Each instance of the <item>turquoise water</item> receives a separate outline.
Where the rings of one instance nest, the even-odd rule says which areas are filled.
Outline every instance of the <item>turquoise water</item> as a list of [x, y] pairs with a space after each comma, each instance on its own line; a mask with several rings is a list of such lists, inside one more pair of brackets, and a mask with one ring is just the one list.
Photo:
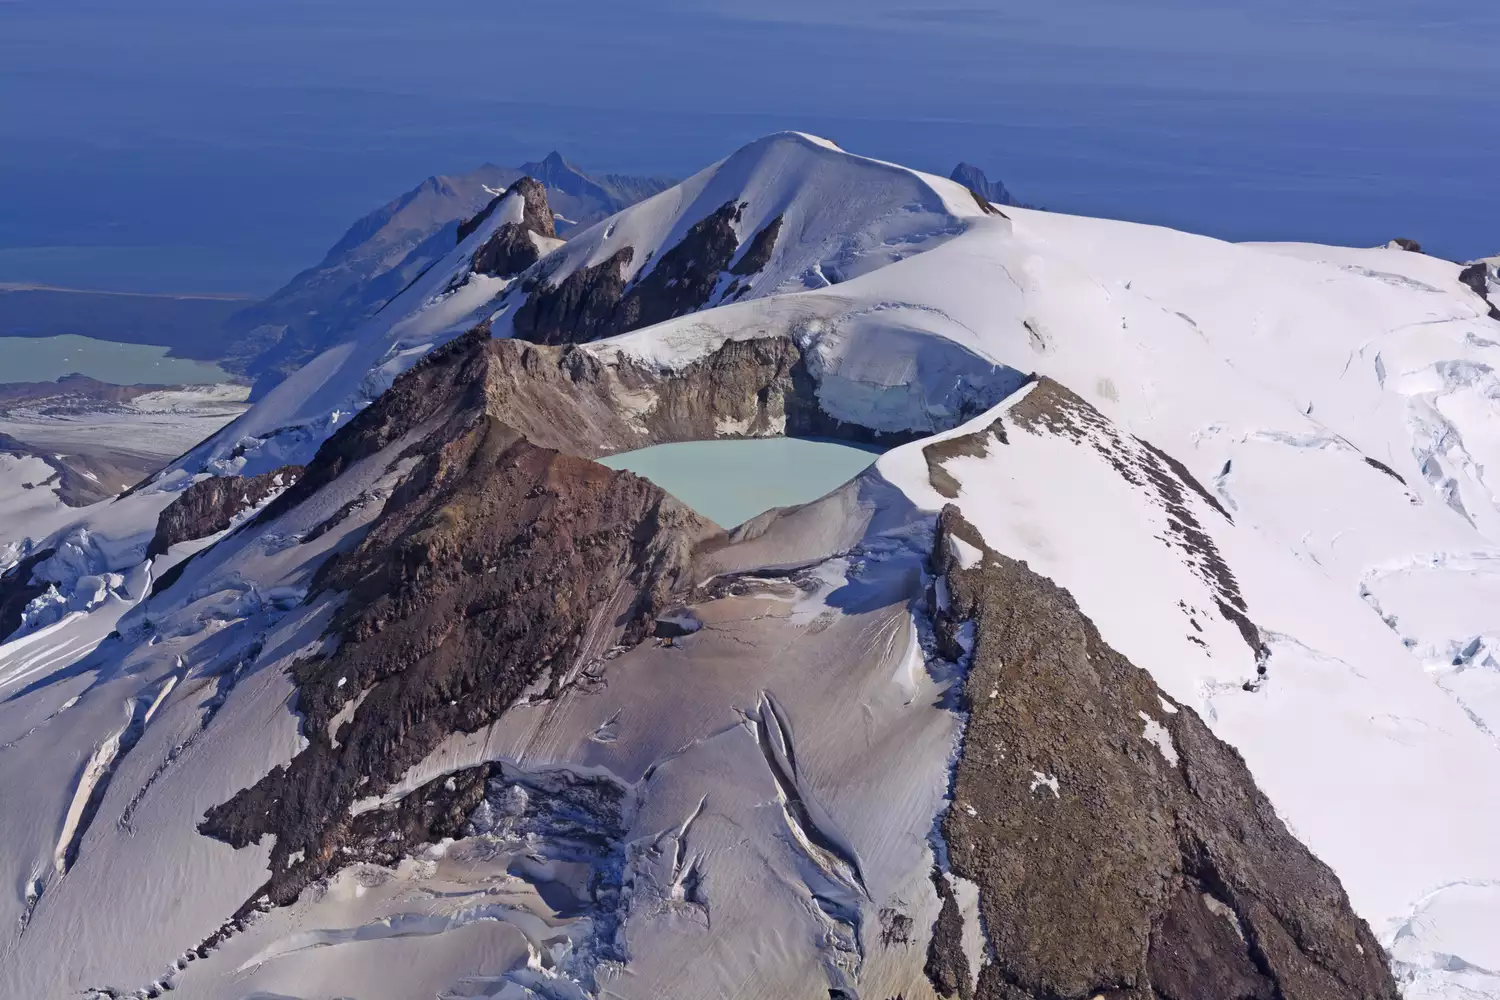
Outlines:
[[228, 374], [212, 363], [165, 357], [166, 347], [101, 341], [74, 334], [46, 338], [0, 337], [0, 383], [50, 381], [68, 373], [80, 373], [105, 382], [122, 385], [147, 384], [179, 385], [223, 382], [228, 380]]
[[617, 469], [626, 469], [645, 477], [723, 527], [733, 527], [773, 507], [801, 504], [817, 499], [852, 478], [875, 461], [879, 453], [839, 442], [796, 438], [698, 441], [660, 445], [599, 459], [602, 464]]

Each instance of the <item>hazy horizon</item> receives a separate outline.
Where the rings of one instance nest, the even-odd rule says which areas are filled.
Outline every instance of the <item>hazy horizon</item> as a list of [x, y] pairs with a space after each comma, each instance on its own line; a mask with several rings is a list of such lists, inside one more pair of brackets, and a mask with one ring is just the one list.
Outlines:
[[1368, 245], [1407, 235], [1437, 254], [1462, 259], [1500, 251], [1500, 187], [1489, 176], [1500, 155], [1491, 106], [1500, 87], [1500, 12], [1475, 5], [1435, 13], [1419, 3], [1201, 4], [1165, 0], [1124, 8], [1097, 0], [1070, 0], [1022, 15], [971, 4], [924, 9], [900, 2], [736, 5], [655, 0], [629, 11], [598, 1], [506, 11], [467, 2], [427, 11], [389, 2], [272, 0], [254, 7], [152, 0], [127, 8], [101, 2], [0, 0], [0, 182], [11, 195], [0, 208], [0, 279], [127, 290], [265, 293], [319, 258], [355, 219], [433, 174], [460, 172], [489, 161], [511, 166], [556, 149], [590, 171], [685, 176], [763, 133], [792, 127], [829, 136], [850, 150], [945, 174], [960, 159], [976, 163], [1026, 201], [1064, 211], [1158, 223], [1235, 240], [1299, 240]]

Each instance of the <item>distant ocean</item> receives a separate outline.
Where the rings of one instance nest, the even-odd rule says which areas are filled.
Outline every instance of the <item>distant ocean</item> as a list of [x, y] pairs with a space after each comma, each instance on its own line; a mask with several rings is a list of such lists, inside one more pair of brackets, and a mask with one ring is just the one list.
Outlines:
[[1123, 4], [1069, 0], [1021, 15], [982, 3], [944, 8], [885, 0], [744, 4], [651, 0], [630, 6], [587, 0], [566, 5], [268, 0], [245, 5], [183, 0], [0, 0], [0, 280], [137, 291], [266, 293], [320, 257], [354, 219], [433, 174], [538, 158], [554, 148], [589, 170], [684, 176], [764, 132], [793, 127], [826, 135], [850, 150], [945, 174], [960, 158], [978, 164], [1026, 201], [1056, 210], [1159, 223], [1234, 240], [1305, 240], [1370, 246], [1403, 235], [1454, 259], [1500, 252], [1500, 16], [1495, 5], [1452, 5], [1440, 15], [1398, 0], [1266, 0], [1214, 6], [1181, 0]]

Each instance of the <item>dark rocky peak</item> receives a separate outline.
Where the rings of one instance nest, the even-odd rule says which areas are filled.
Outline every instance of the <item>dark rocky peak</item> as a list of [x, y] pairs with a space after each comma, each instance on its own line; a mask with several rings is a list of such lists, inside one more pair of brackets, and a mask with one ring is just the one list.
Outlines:
[[511, 195], [519, 195], [523, 200], [523, 218], [521, 224], [524, 228], [550, 238], [556, 237], [553, 215], [549, 206], [545, 187], [541, 182], [528, 175], [517, 180], [496, 196], [476, 215], [460, 223], [457, 232], [457, 242], [461, 243], [491, 217], [495, 211]]
[[521, 273], [541, 258], [542, 254], [534, 237], [553, 239], [557, 236], [545, 187], [534, 178], [527, 176], [518, 180], [492, 202], [481, 214], [459, 228], [459, 243], [471, 233], [509, 198], [516, 196], [522, 199], [522, 221], [507, 222], [498, 227], [489, 239], [475, 251], [470, 267], [472, 273], [503, 277]]
[[950, 175], [950, 179], [965, 186], [988, 202], [1001, 205], [1015, 205], [1014, 198], [1002, 182], [989, 180], [982, 169], [966, 162], [959, 162]]
[[1401, 237], [1393, 238], [1387, 245], [1388, 249], [1398, 249], [1410, 252], [1419, 253], [1424, 252], [1421, 244], [1417, 241], [1409, 238]]
[[[1483, 261], [1477, 261], [1464, 267], [1459, 274], [1459, 281], [1485, 300], [1490, 318], [1500, 320], [1500, 309], [1489, 296], [1492, 281], [1490, 265]], [[1500, 282], [1495, 282], [1495, 287], [1500, 290]]]
[[543, 184], [530, 176], [525, 176], [518, 180], [508, 189], [507, 193], [519, 193], [523, 200], [523, 214], [522, 225], [527, 229], [547, 238], [556, 238], [553, 214], [549, 206], [546, 190]]
[[[1149, 674], [1107, 645], [1067, 591], [1027, 567], [986, 547], [981, 536], [951, 504], [940, 515], [932, 568], [946, 577], [949, 601], [936, 622], [941, 642], [958, 652], [960, 628], [973, 653], [964, 691], [970, 713], [943, 829], [953, 873], [979, 883], [981, 914], [994, 958], [980, 971], [977, 991], [969, 991], [967, 963], [953, 938], [958, 924], [939, 915], [928, 972], [940, 992], [989, 998], [1106, 996], [1123, 1000], [1263, 1000], [1395, 1000], [1399, 995], [1376, 937], [1356, 914], [1336, 876], [1288, 831], [1234, 749], [1218, 739], [1191, 707], [1171, 703]], [[951, 535], [982, 551], [982, 559], [963, 570], [952, 553]]]

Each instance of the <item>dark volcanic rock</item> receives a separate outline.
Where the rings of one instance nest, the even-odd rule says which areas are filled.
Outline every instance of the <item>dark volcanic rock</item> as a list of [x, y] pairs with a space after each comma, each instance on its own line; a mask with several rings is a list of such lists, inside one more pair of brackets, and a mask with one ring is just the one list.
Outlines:
[[[1289, 833], [1233, 748], [1219, 741], [1191, 708], [1169, 704], [1149, 675], [1106, 645], [1068, 593], [1020, 563], [984, 548], [982, 539], [951, 505], [940, 514], [933, 569], [946, 575], [950, 602], [936, 624], [951, 643], [961, 623], [973, 622], [973, 656], [964, 691], [971, 710], [954, 784], [954, 803], [942, 823], [954, 873], [977, 882], [993, 959], [981, 972], [977, 997], [1016, 1000], [1027, 997], [1209, 998], [1397, 998], [1382, 951], [1366, 924], [1354, 914], [1336, 876]], [[964, 571], [950, 553], [950, 533], [982, 549], [983, 561]]]
[[628, 289], [613, 319], [613, 329], [606, 336], [647, 326], [695, 311], [708, 303], [722, 271], [727, 268], [740, 242], [733, 226], [739, 221], [744, 205], [730, 201], [692, 226], [678, 244], [663, 253], [653, 266]]
[[549, 238], [557, 237], [544, 186], [530, 177], [523, 177], [498, 196], [479, 215], [460, 226], [458, 236], [460, 243], [494, 212], [506, 198], [517, 194], [523, 201], [523, 216], [520, 222], [508, 222], [500, 226], [484, 244], [475, 251], [471, 264], [471, 272], [495, 276], [517, 275], [540, 259], [541, 253], [531, 234]]
[[13, 566], [0, 577], [0, 642], [21, 626], [23, 612], [29, 603], [46, 592], [50, 585], [46, 582], [32, 583], [32, 574], [37, 565], [51, 557], [56, 550], [50, 548], [37, 551]]
[[471, 272], [492, 276], [504, 277], [520, 273], [541, 258], [541, 254], [526, 227], [515, 223], [506, 223], [498, 228], [492, 236], [475, 252], [471, 264]]
[[[625, 268], [634, 260], [634, 249], [626, 246], [601, 263], [575, 271], [556, 285], [543, 284], [531, 290], [526, 302], [518, 308], [513, 319], [515, 335], [534, 342], [550, 344], [587, 342], [609, 337], [694, 312], [709, 303], [721, 277], [740, 247], [735, 227], [745, 206], [732, 200], [692, 226], [679, 243], [664, 252], [628, 286], [624, 279]], [[758, 233], [745, 255], [768, 259], [779, 229], [779, 218]]]
[[481, 226], [510, 195], [518, 193], [524, 201], [521, 227], [550, 238], [556, 236], [555, 225], [544, 187], [532, 177], [526, 176], [516, 181], [500, 194], [495, 196], [478, 214], [460, 223], [457, 232], [457, 243], [461, 243]]
[[1401, 237], [1396, 237], [1389, 242], [1396, 248], [1410, 252], [1422, 253], [1423, 249], [1420, 243], [1412, 239]]
[[972, 971], [962, 945], [963, 921], [954, 892], [946, 877], [941, 872], [934, 872], [933, 882], [940, 900], [940, 910], [932, 928], [924, 972], [940, 996], [957, 997], [967, 1000], [972, 996]]
[[294, 483], [304, 470], [301, 466], [286, 466], [253, 477], [215, 476], [192, 484], [161, 512], [155, 533], [146, 551], [147, 558], [158, 557], [178, 542], [205, 537], [228, 528], [236, 515], [261, 503], [267, 496]]
[[483, 386], [483, 346], [490, 342], [489, 329], [480, 326], [434, 350], [395, 381], [391, 387], [324, 442], [296, 482], [266, 507], [259, 520], [269, 521], [309, 497], [335, 479], [352, 464], [377, 453], [447, 407], [480, 405]]
[[759, 273], [770, 260], [783, 223], [783, 216], [778, 215], [754, 236], [744, 253], [729, 270], [734, 275], [747, 276]]
[[1489, 284], [1488, 279], [1488, 266], [1482, 262], [1477, 262], [1463, 268], [1460, 272], [1459, 277], [1460, 282], [1467, 286], [1483, 299], [1488, 307], [1488, 314], [1490, 318], [1500, 320], [1500, 308], [1488, 299]]
[[534, 289], [516, 312], [513, 321], [516, 336], [526, 340], [547, 344], [574, 343], [594, 340], [614, 334], [614, 319], [626, 287], [624, 272], [634, 258], [634, 248], [626, 246], [596, 265], [579, 268], [556, 285], [542, 285]]

